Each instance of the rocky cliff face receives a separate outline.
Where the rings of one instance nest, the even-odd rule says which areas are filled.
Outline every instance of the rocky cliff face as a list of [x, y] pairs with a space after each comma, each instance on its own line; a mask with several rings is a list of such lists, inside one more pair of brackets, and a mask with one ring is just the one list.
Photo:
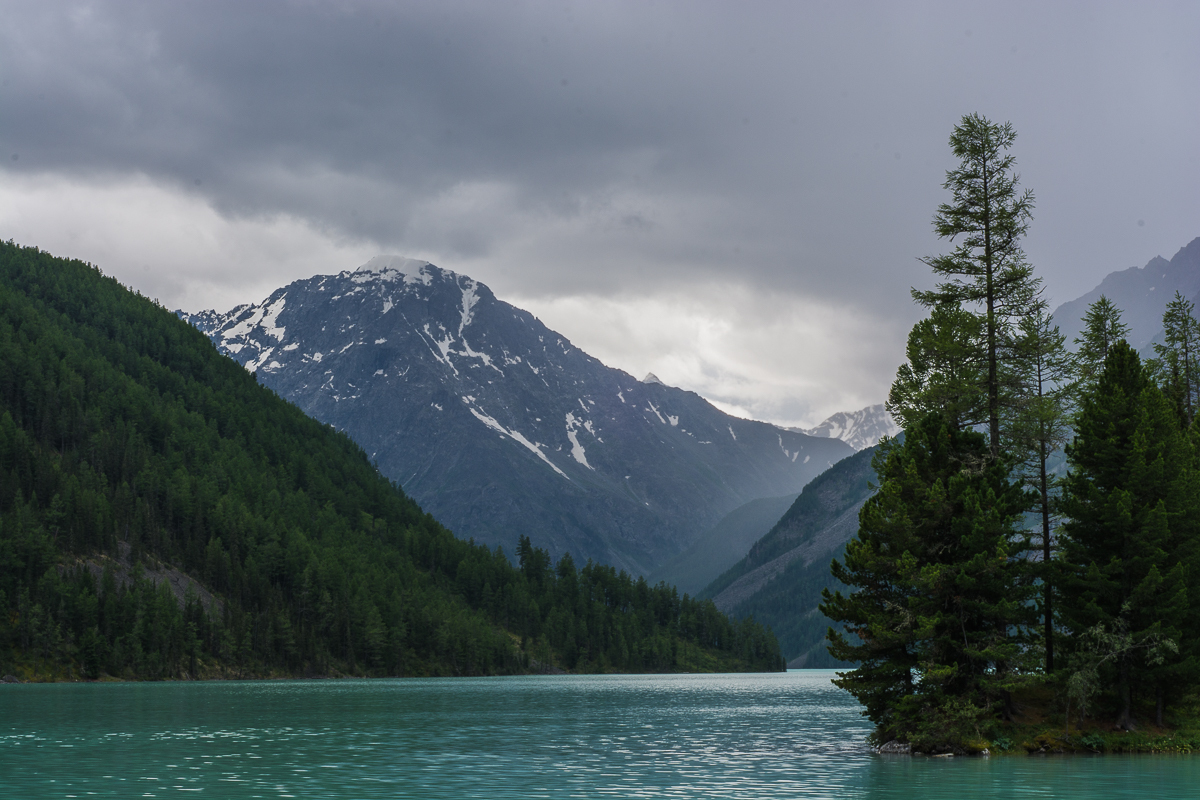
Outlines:
[[259, 380], [318, 419], [347, 431], [390, 478], [457, 534], [512, 551], [520, 534], [557, 555], [567, 552], [645, 574], [677, 554], [731, 510], [751, 500], [798, 492], [809, 480], [852, 451], [845, 443], [729, 416], [695, 394], [606, 367], [528, 313], [498, 300], [484, 284], [424, 262], [380, 256], [360, 269], [294, 282], [254, 305], [182, 316], [206, 332], [219, 348], [259, 375]]

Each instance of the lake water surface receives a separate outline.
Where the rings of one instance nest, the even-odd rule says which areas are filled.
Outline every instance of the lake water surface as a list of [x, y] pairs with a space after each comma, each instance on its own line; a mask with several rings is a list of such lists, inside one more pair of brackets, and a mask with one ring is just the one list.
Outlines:
[[831, 671], [802, 671], [773, 675], [578, 676], [348, 681], [0, 685], [0, 798], [145, 797], [280, 798], [790, 798], [1195, 798], [1200, 796], [1200, 757], [1024, 757], [939, 759], [877, 756], [863, 744], [868, 730], [854, 701], [830, 684]]

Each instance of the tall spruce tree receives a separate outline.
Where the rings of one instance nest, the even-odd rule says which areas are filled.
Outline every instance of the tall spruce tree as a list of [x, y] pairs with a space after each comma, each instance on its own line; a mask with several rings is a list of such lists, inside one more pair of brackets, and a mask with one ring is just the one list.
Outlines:
[[933, 222], [938, 236], [958, 243], [949, 254], [921, 259], [939, 276], [947, 279], [931, 291], [912, 290], [913, 298], [926, 307], [950, 306], [969, 310], [979, 317], [982, 329], [980, 361], [983, 368], [981, 392], [985, 398], [990, 452], [994, 459], [1001, 450], [1001, 419], [1004, 402], [1002, 383], [1003, 362], [1007, 359], [1013, 322], [1025, 314], [1036, 293], [1038, 284], [1019, 244], [1032, 218], [1033, 192], [1020, 189], [1013, 156], [1007, 152], [1017, 137], [1011, 123], [997, 124], [976, 113], [965, 115], [950, 137], [950, 146], [961, 164], [947, 173], [944, 187], [952, 193], [952, 201], [939, 206]]
[[1036, 620], [1027, 563], [1021, 556], [1028, 546], [1027, 536], [1018, 530], [1017, 520], [1029, 501], [1022, 487], [1008, 479], [1008, 464], [991, 457], [984, 436], [949, 424], [939, 415], [933, 414], [906, 430], [903, 443], [892, 440], [878, 452], [874, 464], [881, 481], [879, 491], [861, 508], [859, 533], [847, 546], [843, 562], [833, 561], [833, 574], [854, 590], [848, 595], [824, 591], [821, 612], [844, 625], [845, 632], [829, 629], [830, 653], [836, 658], [860, 663], [834, 681], [864, 704], [864, 714], [876, 724], [875, 742], [900, 739], [920, 750], [961, 749], [1005, 707], [1008, 687], [1027, 669], [1029, 633]]
[[[1167, 398], [1154, 384], [1136, 352], [1123, 339], [1112, 343], [1093, 387], [1082, 395], [1074, 442], [1066, 448], [1071, 469], [1065, 480], [1062, 507], [1066, 517], [1061, 553], [1061, 613], [1067, 628], [1075, 633], [1103, 629], [1124, 631], [1132, 644], [1111, 661], [1109, 678], [1117, 689], [1117, 725], [1129, 730], [1135, 726], [1133, 703], [1134, 688], [1152, 689], [1156, 698], [1156, 717], [1161, 724], [1164, 704], [1178, 699], [1179, 691], [1195, 686], [1197, 661], [1194, 637], [1195, 614], [1189, 607], [1189, 585], [1195, 572], [1198, 513], [1194, 450]], [[1158, 663], [1149, 662], [1136, 644], [1153, 639], [1172, 639], [1180, 652]]]

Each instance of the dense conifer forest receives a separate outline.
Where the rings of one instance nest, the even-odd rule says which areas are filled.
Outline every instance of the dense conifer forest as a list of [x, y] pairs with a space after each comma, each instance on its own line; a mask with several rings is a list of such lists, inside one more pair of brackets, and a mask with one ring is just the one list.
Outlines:
[[119, 678], [137, 679], [327, 675], [475, 675], [561, 669], [583, 671], [776, 670], [784, 666], [774, 635], [753, 621], [732, 622], [712, 605], [593, 562], [578, 567], [568, 554], [557, 563], [523, 539], [514, 565], [504, 553], [458, 539], [376, 472], [359, 446], [274, 395], [175, 315], [88, 265], [10, 243], [0, 245], [0, 670], [26, 679]]

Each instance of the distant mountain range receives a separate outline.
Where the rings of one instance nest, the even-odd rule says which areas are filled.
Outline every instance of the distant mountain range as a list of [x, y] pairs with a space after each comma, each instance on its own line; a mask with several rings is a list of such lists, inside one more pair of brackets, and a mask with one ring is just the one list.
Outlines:
[[[796, 500], [798, 495], [789, 495], [756, 499], [735, 509], [669, 563], [652, 574], [653, 581], [662, 580], [677, 586], [680, 590], [694, 594], [705, 587], [747, 554], [755, 543], [766, 535]], [[899, 430], [882, 403], [851, 412], [838, 412], [812, 429], [791, 428], [791, 430], [819, 437], [840, 439], [858, 450], [874, 447], [884, 436], [898, 435]]]
[[831, 416], [819, 425], [810, 429], [796, 428], [792, 429], [814, 436], [839, 439], [844, 441], [856, 450], [862, 450], [875, 445], [885, 436], [893, 436], [901, 430], [888, 413], [884, 404], [877, 404], [852, 412], [839, 412]]
[[1133, 267], [1108, 274], [1098, 286], [1080, 297], [1062, 304], [1053, 313], [1054, 320], [1066, 338], [1067, 347], [1074, 349], [1073, 339], [1082, 331], [1082, 318], [1090, 305], [1104, 295], [1121, 310], [1123, 322], [1130, 326], [1129, 343], [1143, 354], [1162, 330], [1162, 319], [1166, 303], [1172, 300], [1176, 291], [1192, 302], [1200, 303], [1200, 236], [1181, 248], [1169, 261], [1157, 255], [1142, 268]]
[[422, 261], [379, 256], [360, 269], [295, 281], [261, 302], [224, 312], [180, 313], [269, 387], [317, 419], [346, 432], [365, 449], [381, 470], [456, 534], [512, 551], [523, 533], [555, 556], [567, 552], [647, 575], [669, 562], [736, 508], [756, 499], [794, 495], [810, 480], [854, 451], [844, 441], [726, 415], [696, 394], [606, 367], [525, 311], [497, 299], [485, 285]]

